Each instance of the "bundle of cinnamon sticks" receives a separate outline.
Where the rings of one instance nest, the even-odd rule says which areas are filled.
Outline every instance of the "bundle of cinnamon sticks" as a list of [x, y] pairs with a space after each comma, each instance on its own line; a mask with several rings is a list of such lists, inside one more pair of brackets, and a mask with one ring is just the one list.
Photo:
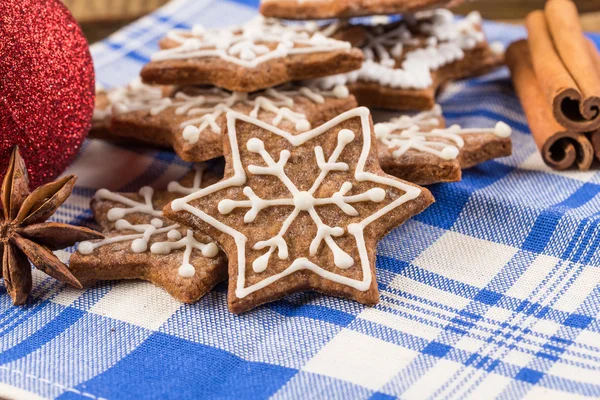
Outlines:
[[581, 170], [589, 170], [595, 155], [600, 160], [600, 55], [592, 42], [584, 36], [575, 4], [570, 0], [548, 0], [543, 11], [539, 10], [530, 13], [526, 20], [528, 39], [515, 42], [507, 50], [506, 61], [511, 71], [513, 83], [524, 109], [532, 134], [545, 162], [554, 169], [562, 170], [575, 166]]

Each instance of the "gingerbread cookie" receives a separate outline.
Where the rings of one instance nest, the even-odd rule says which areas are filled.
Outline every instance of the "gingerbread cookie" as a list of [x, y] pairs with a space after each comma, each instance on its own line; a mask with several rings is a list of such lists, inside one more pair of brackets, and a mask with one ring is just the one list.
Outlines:
[[168, 191], [155, 191], [149, 187], [144, 187], [137, 193], [114, 193], [102, 188], [97, 192], [91, 205], [95, 218], [105, 232], [106, 238], [102, 240], [81, 242], [76, 252], [71, 256], [69, 269], [86, 286], [92, 286], [96, 281], [109, 280], [136, 279], [147, 280], [164, 289], [177, 300], [188, 303], [195, 302], [207, 293], [214, 285], [227, 279], [226, 257], [208, 237], [181, 226], [163, 216], [162, 207], [170, 201], [218, 181], [222, 175], [212, 172], [204, 172], [205, 165], [200, 165], [195, 173], [180, 182], [171, 182]]
[[379, 298], [375, 273], [376, 242], [390, 230], [426, 208], [434, 201], [428, 190], [385, 174], [379, 166], [369, 109], [363, 107], [347, 111], [317, 128], [303, 133], [286, 131], [244, 114], [233, 112], [227, 114], [227, 134], [224, 138], [225, 178], [216, 184], [174, 201], [165, 207], [164, 213], [167, 217], [193, 229], [204, 232], [220, 244], [229, 257], [229, 309], [238, 314], [297, 291], [313, 290], [331, 295], [349, 298], [365, 304], [376, 304]]
[[276, 126], [302, 132], [356, 106], [355, 99], [344, 86], [337, 86], [330, 90], [321, 90], [314, 88], [289, 86], [281, 88], [274, 88], [252, 94], [237, 92], [232, 93], [218, 88], [194, 87], [186, 87], [176, 90], [166, 86], [155, 87], [136, 81], [125, 88], [109, 94], [112, 105], [112, 114], [110, 126], [111, 135], [173, 149], [183, 160], [197, 162], [211, 159], [222, 155], [222, 133], [224, 129], [225, 113], [232, 110], [246, 113]]
[[460, 4], [463, 0], [261, 0], [260, 12], [265, 16], [292, 20], [348, 18], [363, 16], [401, 14], [413, 13], [417, 11], [442, 7], [452, 7]]
[[361, 106], [400, 110], [428, 110], [434, 106], [436, 92], [440, 86], [450, 81], [485, 73], [502, 63], [503, 50], [499, 44], [488, 45], [481, 27], [481, 16], [475, 11], [462, 20], [455, 20], [453, 15], [449, 10], [440, 9], [432, 11], [420, 12], [394, 23], [373, 26], [338, 23], [323, 29], [336, 38], [352, 41], [355, 45], [362, 48], [366, 59], [361, 69], [350, 73], [318, 79], [317, 84], [324, 89], [344, 83], [356, 97]]
[[461, 169], [469, 168], [488, 160], [511, 155], [511, 128], [503, 122], [498, 122], [494, 128], [462, 128], [456, 124], [446, 128], [441, 108], [437, 105], [431, 110], [411, 116], [405, 115], [385, 123], [377, 123], [374, 128], [378, 143], [379, 159], [382, 169], [387, 173], [414, 183], [425, 185], [434, 183], [459, 181], [461, 177]]
[[95, 106], [92, 118], [92, 125], [88, 136], [93, 138], [98, 137], [102, 138], [109, 135], [108, 128], [110, 122], [111, 110], [111, 104], [106, 90], [100, 85], [96, 83], [95, 96]]
[[88, 136], [91, 138], [107, 140], [124, 144], [137, 144], [141, 143], [150, 144], [154, 144], [145, 141], [112, 133], [110, 129], [111, 121], [115, 112], [118, 114], [118, 109], [114, 110], [115, 106], [119, 107], [123, 104], [133, 108], [136, 103], [140, 105], [159, 100], [170, 95], [174, 90], [172, 86], [148, 85], [143, 85], [138, 77], [125, 87], [118, 87], [107, 90], [100, 84], [96, 84], [96, 101], [92, 121], [92, 126]]
[[239, 27], [209, 30], [196, 25], [191, 31], [179, 30], [172, 31], [160, 43], [162, 50], [152, 55], [151, 62], [145, 66], [141, 72], [142, 79], [148, 83], [187, 85], [209, 84], [232, 91], [252, 92], [276, 86], [287, 82], [315, 78], [360, 69], [363, 59], [362, 51], [354, 48], [347, 42], [329, 38], [322, 34], [317, 24], [303, 25], [285, 25], [275, 20], [266, 20], [259, 18]]

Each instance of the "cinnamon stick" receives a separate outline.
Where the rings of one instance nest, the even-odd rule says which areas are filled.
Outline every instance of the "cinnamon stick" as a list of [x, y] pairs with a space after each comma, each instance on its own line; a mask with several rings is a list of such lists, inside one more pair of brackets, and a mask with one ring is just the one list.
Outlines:
[[[596, 159], [600, 160], [600, 129], [590, 133], [589, 137], [595, 151]], [[600, 54], [592, 41], [588, 39], [587, 41], [590, 50], [590, 54], [592, 54], [592, 59], [594, 63], [595, 67], [600, 75]]]
[[600, 53], [593, 42], [589, 39], [586, 39], [587, 43], [589, 52], [591, 56], [595, 70], [596, 70], [598, 75], [600, 75]]
[[598, 52], [584, 36], [575, 4], [570, 0], [548, 0], [543, 11], [535, 11], [529, 14], [526, 20], [529, 37], [529, 48], [535, 73], [548, 103], [557, 122], [572, 131], [587, 132], [600, 128], [600, 64]]
[[589, 134], [589, 139], [591, 142], [595, 153], [596, 159], [600, 160], [600, 129], [597, 130]]
[[544, 92], [534, 70], [530, 48], [526, 40], [521, 40], [510, 45], [506, 52], [506, 61], [511, 71], [513, 83], [522, 105], [534, 139], [546, 163], [553, 168], [560, 170], [567, 169], [575, 165], [581, 170], [586, 170], [590, 168], [594, 155], [592, 145], [585, 134], [563, 128], [553, 117], [552, 108], [548, 103]]

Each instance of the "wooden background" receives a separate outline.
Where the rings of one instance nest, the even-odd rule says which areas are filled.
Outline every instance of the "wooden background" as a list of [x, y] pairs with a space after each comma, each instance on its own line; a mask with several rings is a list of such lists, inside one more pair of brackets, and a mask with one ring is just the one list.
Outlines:
[[[468, 2], [454, 9], [456, 13], [463, 13], [473, 10], [479, 10], [484, 18], [498, 20], [511, 23], [523, 23], [523, 19], [530, 11], [543, 8], [546, 0], [480, 0]], [[581, 15], [581, 19], [584, 30], [595, 32], [600, 32], [600, 0], [574, 0]]]
[[[92, 43], [105, 37], [119, 28], [146, 13], [150, 12], [168, 1], [166, 0], [63, 0], [81, 24], [88, 39]], [[472, 10], [479, 10], [484, 18], [514, 23], [520, 23], [530, 10], [543, 8], [545, 0], [480, 0], [478, 1], [470, 1], [455, 9], [455, 13], [465, 13]], [[586, 31], [600, 32], [600, 0], [575, 0], [582, 15], [582, 23]]]

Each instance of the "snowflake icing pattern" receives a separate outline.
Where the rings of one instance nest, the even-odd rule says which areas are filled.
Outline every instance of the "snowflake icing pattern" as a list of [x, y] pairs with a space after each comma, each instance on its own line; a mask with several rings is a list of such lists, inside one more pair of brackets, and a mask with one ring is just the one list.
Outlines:
[[[254, 118], [238, 113], [227, 113], [227, 119], [230, 143], [234, 176], [188, 196], [174, 201], [171, 206], [174, 211], [184, 210], [197, 216], [207, 223], [234, 238], [238, 251], [238, 274], [236, 286], [236, 297], [242, 298], [296, 271], [307, 269], [327, 279], [364, 291], [370, 287], [372, 279], [369, 260], [363, 233], [367, 225], [404, 203], [418, 197], [422, 191], [417, 187], [411, 186], [394, 179], [374, 174], [364, 170], [371, 146], [369, 111], [365, 108], [359, 108], [344, 113], [318, 128], [298, 135], [293, 135]], [[189, 202], [230, 187], [243, 187], [242, 191], [247, 200], [222, 199], [218, 204], [219, 214], [226, 215], [238, 208], [248, 209], [244, 216], [244, 223], [251, 223], [260, 217], [259, 213], [266, 209], [278, 207], [293, 207], [275, 236], [250, 244], [254, 250], [267, 250], [252, 262], [252, 268], [255, 273], [261, 273], [267, 270], [273, 253], [281, 260], [288, 260], [288, 242], [283, 238], [290, 226], [301, 212], [307, 212], [317, 229], [306, 255], [316, 255], [323, 241], [333, 255], [335, 267], [344, 270], [354, 266], [355, 260], [336, 244], [335, 238], [347, 232], [356, 239], [363, 278], [359, 281], [322, 268], [305, 257], [294, 259], [284, 271], [270, 276], [250, 286], [245, 286], [246, 257], [245, 248], [248, 238], [240, 232], [189, 204]], [[249, 174], [274, 176], [285, 186], [290, 195], [286, 198], [266, 199], [260, 198], [247, 183], [246, 175], [241, 160], [236, 134], [236, 120], [246, 121], [287, 140], [294, 146], [299, 146], [347, 120], [356, 117], [361, 117], [363, 146], [355, 171], [351, 172], [349, 164], [338, 161], [344, 149], [355, 140], [355, 132], [342, 128], [337, 135], [337, 145], [327, 159], [320, 145], [314, 148], [315, 160], [320, 171], [309, 190], [301, 191], [283, 169], [292, 155], [289, 150], [280, 151], [278, 162], [268, 152], [262, 140], [254, 137], [239, 145], [246, 147], [249, 152], [258, 154], [266, 165], [247, 165]], [[387, 195], [387, 191], [379, 186], [354, 195], [347, 195], [353, 185], [348, 181], [344, 182], [338, 190], [329, 197], [315, 197], [314, 195], [331, 172], [344, 172], [352, 174], [357, 182], [367, 181], [396, 188], [405, 193], [396, 199], [357, 223], [352, 223], [345, 229], [338, 226], [330, 226], [323, 222], [318, 212], [319, 206], [334, 205], [347, 215], [355, 217], [360, 214], [352, 205], [361, 202], [382, 203]]]
[[349, 171], [348, 164], [336, 161], [346, 146], [354, 140], [354, 132], [344, 129], [339, 132], [337, 147], [329, 159], [325, 160], [322, 147], [315, 147], [315, 154], [319, 168], [321, 172], [308, 191], [300, 191], [284, 171], [285, 166], [291, 154], [286, 150], [281, 152], [279, 161], [276, 163], [264, 147], [264, 143], [260, 139], [254, 138], [249, 141], [247, 145], [249, 151], [260, 154], [267, 166], [249, 165], [248, 170], [255, 175], [271, 175], [277, 177], [286, 187], [291, 194], [290, 198], [268, 200], [259, 198], [249, 186], [244, 187], [243, 192], [249, 199], [244, 201], [222, 200], [219, 204], [219, 210], [222, 214], [226, 214], [239, 207], [251, 208], [245, 215], [244, 222], [249, 223], [254, 221], [260, 211], [268, 207], [287, 206], [293, 206], [294, 210], [285, 220], [278, 234], [269, 240], [257, 242], [252, 249], [259, 250], [268, 248], [267, 252], [253, 262], [253, 268], [255, 272], [262, 272], [267, 268], [269, 259], [274, 250], [278, 250], [279, 259], [287, 259], [288, 255], [287, 244], [283, 237], [289, 227], [301, 211], [307, 211], [317, 228], [317, 234], [311, 243], [309, 251], [310, 255], [316, 255], [322, 240], [332, 250], [335, 267], [346, 269], [354, 264], [354, 259], [338, 246], [333, 238], [344, 234], [344, 229], [340, 227], [332, 227], [323, 223], [315, 207], [334, 204], [348, 215], [355, 216], [359, 213], [350, 203], [365, 201], [380, 202], [384, 200], [386, 193], [382, 188], [373, 188], [364, 193], [351, 196], [345, 196], [352, 188], [351, 182], [345, 182], [340, 189], [329, 198], [314, 198], [314, 194], [330, 171]]
[[[81, 242], [78, 247], [78, 251], [82, 254], [90, 254], [97, 248], [118, 242], [131, 241], [130, 250], [135, 253], [143, 253], [147, 251], [149, 242], [156, 236], [166, 233], [169, 241], [156, 242], [151, 245], [150, 252], [159, 255], [167, 255], [176, 250], [185, 249], [179, 269], [180, 276], [188, 278], [195, 274], [195, 269], [190, 261], [193, 250], [199, 250], [204, 257], [214, 258], [218, 253], [218, 247], [213, 243], [204, 244], [196, 240], [192, 230], [186, 228], [186, 235], [182, 236], [178, 229], [182, 227], [178, 224], [171, 224], [166, 226], [162, 211], [154, 208], [153, 199], [155, 191], [150, 187], [146, 186], [139, 189], [139, 195], [143, 198], [143, 202], [136, 201], [118, 193], [113, 193], [106, 189], [101, 189], [96, 192], [95, 198], [99, 200], [107, 200], [122, 204], [127, 207], [115, 206], [108, 211], [107, 216], [108, 220], [115, 222], [114, 231], [133, 231], [137, 233], [110, 237], [102, 240]], [[188, 188], [177, 182], [170, 182], [168, 191], [186, 194], [192, 193], [200, 188], [202, 181], [202, 176], [206, 167], [204, 163], [195, 166], [196, 170], [192, 187]], [[153, 217], [149, 224], [132, 224], [124, 218], [128, 215], [136, 213], [144, 214]]]

